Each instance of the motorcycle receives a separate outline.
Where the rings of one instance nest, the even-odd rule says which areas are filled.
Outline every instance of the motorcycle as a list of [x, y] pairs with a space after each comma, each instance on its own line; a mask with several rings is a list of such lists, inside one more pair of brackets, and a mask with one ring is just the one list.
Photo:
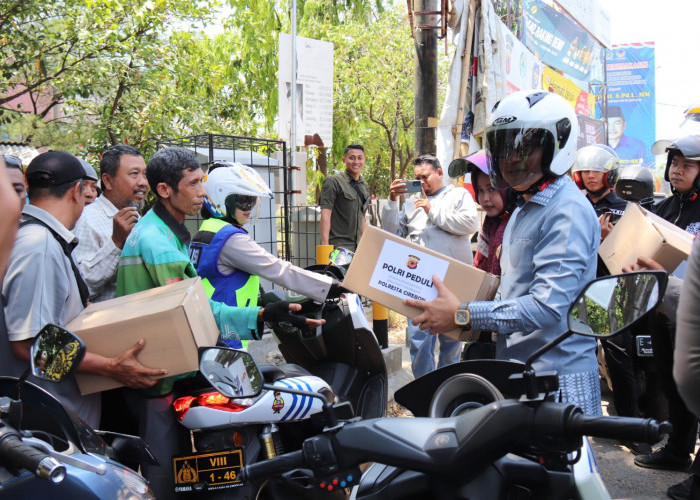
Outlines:
[[[269, 387], [254, 398], [245, 398], [241, 395], [249, 391], [252, 380], [242, 371], [231, 377], [205, 359], [200, 360], [200, 373], [208, 376], [178, 384], [178, 397], [173, 404], [176, 415], [182, 425], [191, 430], [196, 454], [174, 458], [175, 491], [179, 493], [206, 493], [238, 498], [255, 498], [263, 491], [271, 498], [296, 496], [313, 499], [314, 491], [310, 471], [298, 470], [274, 480], [241, 484], [226, 466], [202, 475], [191, 465], [204, 459], [223, 464], [260, 462], [299, 448], [307, 437], [320, 433], [325, 423], [322, 401], [307, 394], [321, 394], [336, 405], [336, 411], [348, 418], [357, 415], [364, 419], [385, 416], [388, 392], [387, 372], [381, 350], [367, 320], [359, 296], [350, 293], [318, 303], [300, 295], [269, 292], [262, 299], [263, 305], [279, 299], [302, 304], [301, 314], [327, 320], [323, 327], [298, 329], [289, 325], [273, 325], [273, 332], [287, 365], [262, 365], [259, 372]], [[306, 268], [341, 281], [353, 254], [345, 250], [336, 250], [330, 264]]]
[[[263, 462], [238, 464], [236, 476], [241, 483], [274, 477], [300, 467], [312, 470], [317, 491], [333, 494], [352, 490], [352, 498], [362, 499], [389, 498], [536, 498], [541, 499], [610, 498], [600, 477], [586, 436], [657, 442], [670, 430], [670, 424], [647, 419], [586, 416], [576, 405], [554, 401], [559, 381], [553, 372], [536, 373], [531, 365], [538, 357], [574, 333], [597, 337], [610, 336], [633, 324], [661, 302], [667, 275], [662, 272], [641, 272], [602, 278], [590, 282], [571, 306], [568, 316], [569, 330], [533, 354], [524, 364], [493, 361], [471, 362], [475, 370], [457, 373], [444, 380], [429, 403], [413, 409], [430, 416], [411, 418], [380, 418], [365, 420], [340, 417], [324, 395], [298, 391], [322, 401], [326, 422], [323, 432], [306, 439], [300, 449]], [[246, 375], [252, 383], [243, 390], [243, 396], [254, 396], [269, 387], [247, 353], [235, 351], [234, 355], [241, 363], [223, 364], [239, 376]], [[230, 359], [231, 351], [207, 347], [201, 357], [215, 362]], [[368, 461], [376, 463], [361, 475], [359, 465]], [[496, 373], [503, 367], [506, 372], [490, 380], [483, 376]], [[484, 363], [495, 363], [489, 369]]]
[[92, 499], [117, 498], [143, 500], [155, 498], [148, 484], [139, 474], [118, 462], [153, 463], [154, 459], [144, 442], [138, 437], [95, 431], [63, 406], [50, 393], [26, 380], [30, 373], [45, 380], [60, 381], [70, 375], [80, 363], [85, 353], [85, 346], [77, 336], [55, 325], [46, 325], [35, 338], [30, 350], [31, 366], [21, 377], [0, 377], [0, 498], [19, 498]]

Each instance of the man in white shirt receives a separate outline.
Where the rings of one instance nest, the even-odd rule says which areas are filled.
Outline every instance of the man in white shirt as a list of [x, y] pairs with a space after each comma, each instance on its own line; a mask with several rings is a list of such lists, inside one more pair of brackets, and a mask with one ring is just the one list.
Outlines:
[[148, 183], [146, 177], [146, 163], [137, 149], [127, 145], [116, 145], [107, 149], [102, 155], [100, 166], [103, 194], [84, 210], [73, 231], [80, 242], [73, 253], [89, 290], [89, 300], [93, 303], [115, 298], [117, 271], [124, 242], [139, 218], [137, 207], [142, 206], [148, 189]]
[[[443, 172], [438, 159], [431, 155], [422, 155], [414, 159], [414, 178], [421, 181], [421, 192], [408, 198], [400, 211], [398, 200], [399, 196], [407, 192], [405, 180], [395, 179], [390, 186], [389, 202], [382, 209], [382, 224], [384, 229], [407, 239], [412, 242], [468, 264], [474, 262], [470, 244], [470, 235], [478, 230], [478, 216], [476, 206], [469, 192], [465, 189], [443, 184]], [[408, 321], [408, 332], [413, 375], [417, 378], [444, 366], [458, 362], [461, 354], [462, 343], [443, 335], [431, 335]], [[436, 339], [440, 340], [438, 363], [435, 362]]]

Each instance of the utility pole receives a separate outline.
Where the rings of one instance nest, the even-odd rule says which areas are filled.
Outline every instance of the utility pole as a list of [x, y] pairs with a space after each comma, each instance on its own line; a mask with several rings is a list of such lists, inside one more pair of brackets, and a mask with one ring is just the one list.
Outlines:
[[439, 0], [413, 0], [414, 25], [415, 65], [414, 103], [415, 127], [415, 141], [414, 150], [415, 154], [436, 154], [436, 135], [438, 107], [438, 84], [438, 56], [437, 45], [438, 35], [437, 31], [440, 27], [440, 5]]

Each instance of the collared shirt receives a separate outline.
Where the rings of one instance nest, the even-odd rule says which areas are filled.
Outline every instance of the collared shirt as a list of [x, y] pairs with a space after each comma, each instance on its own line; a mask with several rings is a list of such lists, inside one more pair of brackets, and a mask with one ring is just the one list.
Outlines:
[[652, 166], [654, 161], [654, 160], [644, 143], [638, 139], [624, 135], [623, 134], [614, 149], [620, 159], [620, 166], [622, 167], [631, 165], [648, 166]]
[[[502, 272], [500, 285], [494, 301], [469, 302], [472, 327], [478, 330], [498, 331], [497, 346], [497, 358], [524, 361], [537, 350], [567, 330], [567, 316], [570, 305], [588, 282], [595, 278], [597, 252], [600, 239], [600, 226], [591, 205], [568, 177], [561, 176], [514, 211], [504, 234], [501, 261]], [[534, 362], [536, 370], [556, 370], [560, 376], [598, 370], [595, 354], [595, 339], [574, 334]]]
[[361, 237], [364, 217], [364, 209], [363, 202], [353, 185], [353, 183], [363, 195], [365, 203], [370, 195], [368, 185], [362, 177], [356, 180], [349, 175], [346, 170], [328, 177], [324, 182], [321, 191], [320, 208], [332, 210], [329, 243], [338, 247], [344, 247], [354, 251]]
[[113, 229], [113, 219], [119, 210], [103, 195], [85, 208], [74, 229], [74, 233], [78, 237], [79, 243], [75, 250], [73, 255], [88, 286], [91, 302], [98, 302], [110, 299], [115, 297], [117, 272], [121, 250], [114, 243], [112, 239]]
[[[117, 297], [158, 287], [197, 276], [196, 270], [189, 259], [188, 248], [191, 237], [185, 225], [178, 222], [158, 200], [133, 228], [128, 237], [122, 251], [117, 278]], [[218, 302], [209, 300], [216, 323], [223, 335], [232, 337], [234, 332], [242, 339], [259, 338], [257, 331], [258, 324], [257, 319], [260, 307], [234, 307]], [[161, 395], [171, 390], [175, 377], [169, 377], [161, 380], [155, 387], [142, 391], [151, 395]]]
[[[65, 325], [83, 310], [80, 293], [71, 264], [61, 245], [46, 227], [36, 224], [27, 224], [18, 231], [2, 287], [2, 299], [5, 317], [6, 337], [2, 343], [28, 340], [34, 337], [46, 324], [51, 323], [61, 326]], [[100, 409], [99, 394], [81, 397], [73, 376], [57, 384], [32, 377], [31, 380], [57, 396], [64, 404], [92, 426], [99, 424]], [[22, 212], [24, 219], [37, 219], [48, 225], [66, 243], [73, 243], [76, 237], [51, 214], [34, 205], [25, 205]], [[9, 351], [0, 356], [3, 361], [0, 371], [4, 374], [18, 376], [17, 370], [20, 366], [27, 367], [27, 363], [4, 359], [13, 354]]]
[[382, 209], [382, 228], [415, 243], [471, 265], [473, 261], [470, 240], [470, 234], [478, 230], [478, 216], [475, 203], [467, 190], [449, 185], [428, 197], [431, 207], [427, 214], [423, 208], [418, 208], [414, 205], [421, 195], [413, 195], [405, 202], [401, 212], [398, 208], [398, 200], [394, 201], [389, 200]]
[[[162, 204], [157, 202], [133, 228], [124, 246], [119, 264], [117, 284], [117, 296], [138, 292], [197, 276], [195, 269], [189, 258], [188, 250], [190, 235], [183, 223], [178, 223]], [[233, 307], [214, 301], [210, 301], [217, 324], [222, 332], [235, 331], [244, 339], [254, 338], [257, 334], [257, 317], [260, 307], [249, 307], [245, 308]]]

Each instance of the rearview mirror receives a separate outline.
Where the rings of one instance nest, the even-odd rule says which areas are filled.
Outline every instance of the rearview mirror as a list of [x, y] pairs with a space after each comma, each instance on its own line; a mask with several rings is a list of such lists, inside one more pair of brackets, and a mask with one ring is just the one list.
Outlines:
[[579, 295], [572, 305], [568, 317], [568, 326], [572, 332], [590, 336], [601, 337], [611, 336], [632, 325], [657, 306], [663, 297], [667, 280], [667, 275], [665, 271], [644, 271], [600, 278], [589, 283]]
[[36, 376], [47, 380], [56, 381], [63, 380], [75, 370], [83, 359], [85, 352], [85, 346], [81, 339], [67, 330], [56, 325], [47, 324], [36, 336], [30, 349], [31, 372]]
[[252, 357], [249, 353], [228, 348], [214, 347], [200, 348], [200, 372], [217, 391], [230, 398], [255, 397], [262, 391], [263, 378]]

